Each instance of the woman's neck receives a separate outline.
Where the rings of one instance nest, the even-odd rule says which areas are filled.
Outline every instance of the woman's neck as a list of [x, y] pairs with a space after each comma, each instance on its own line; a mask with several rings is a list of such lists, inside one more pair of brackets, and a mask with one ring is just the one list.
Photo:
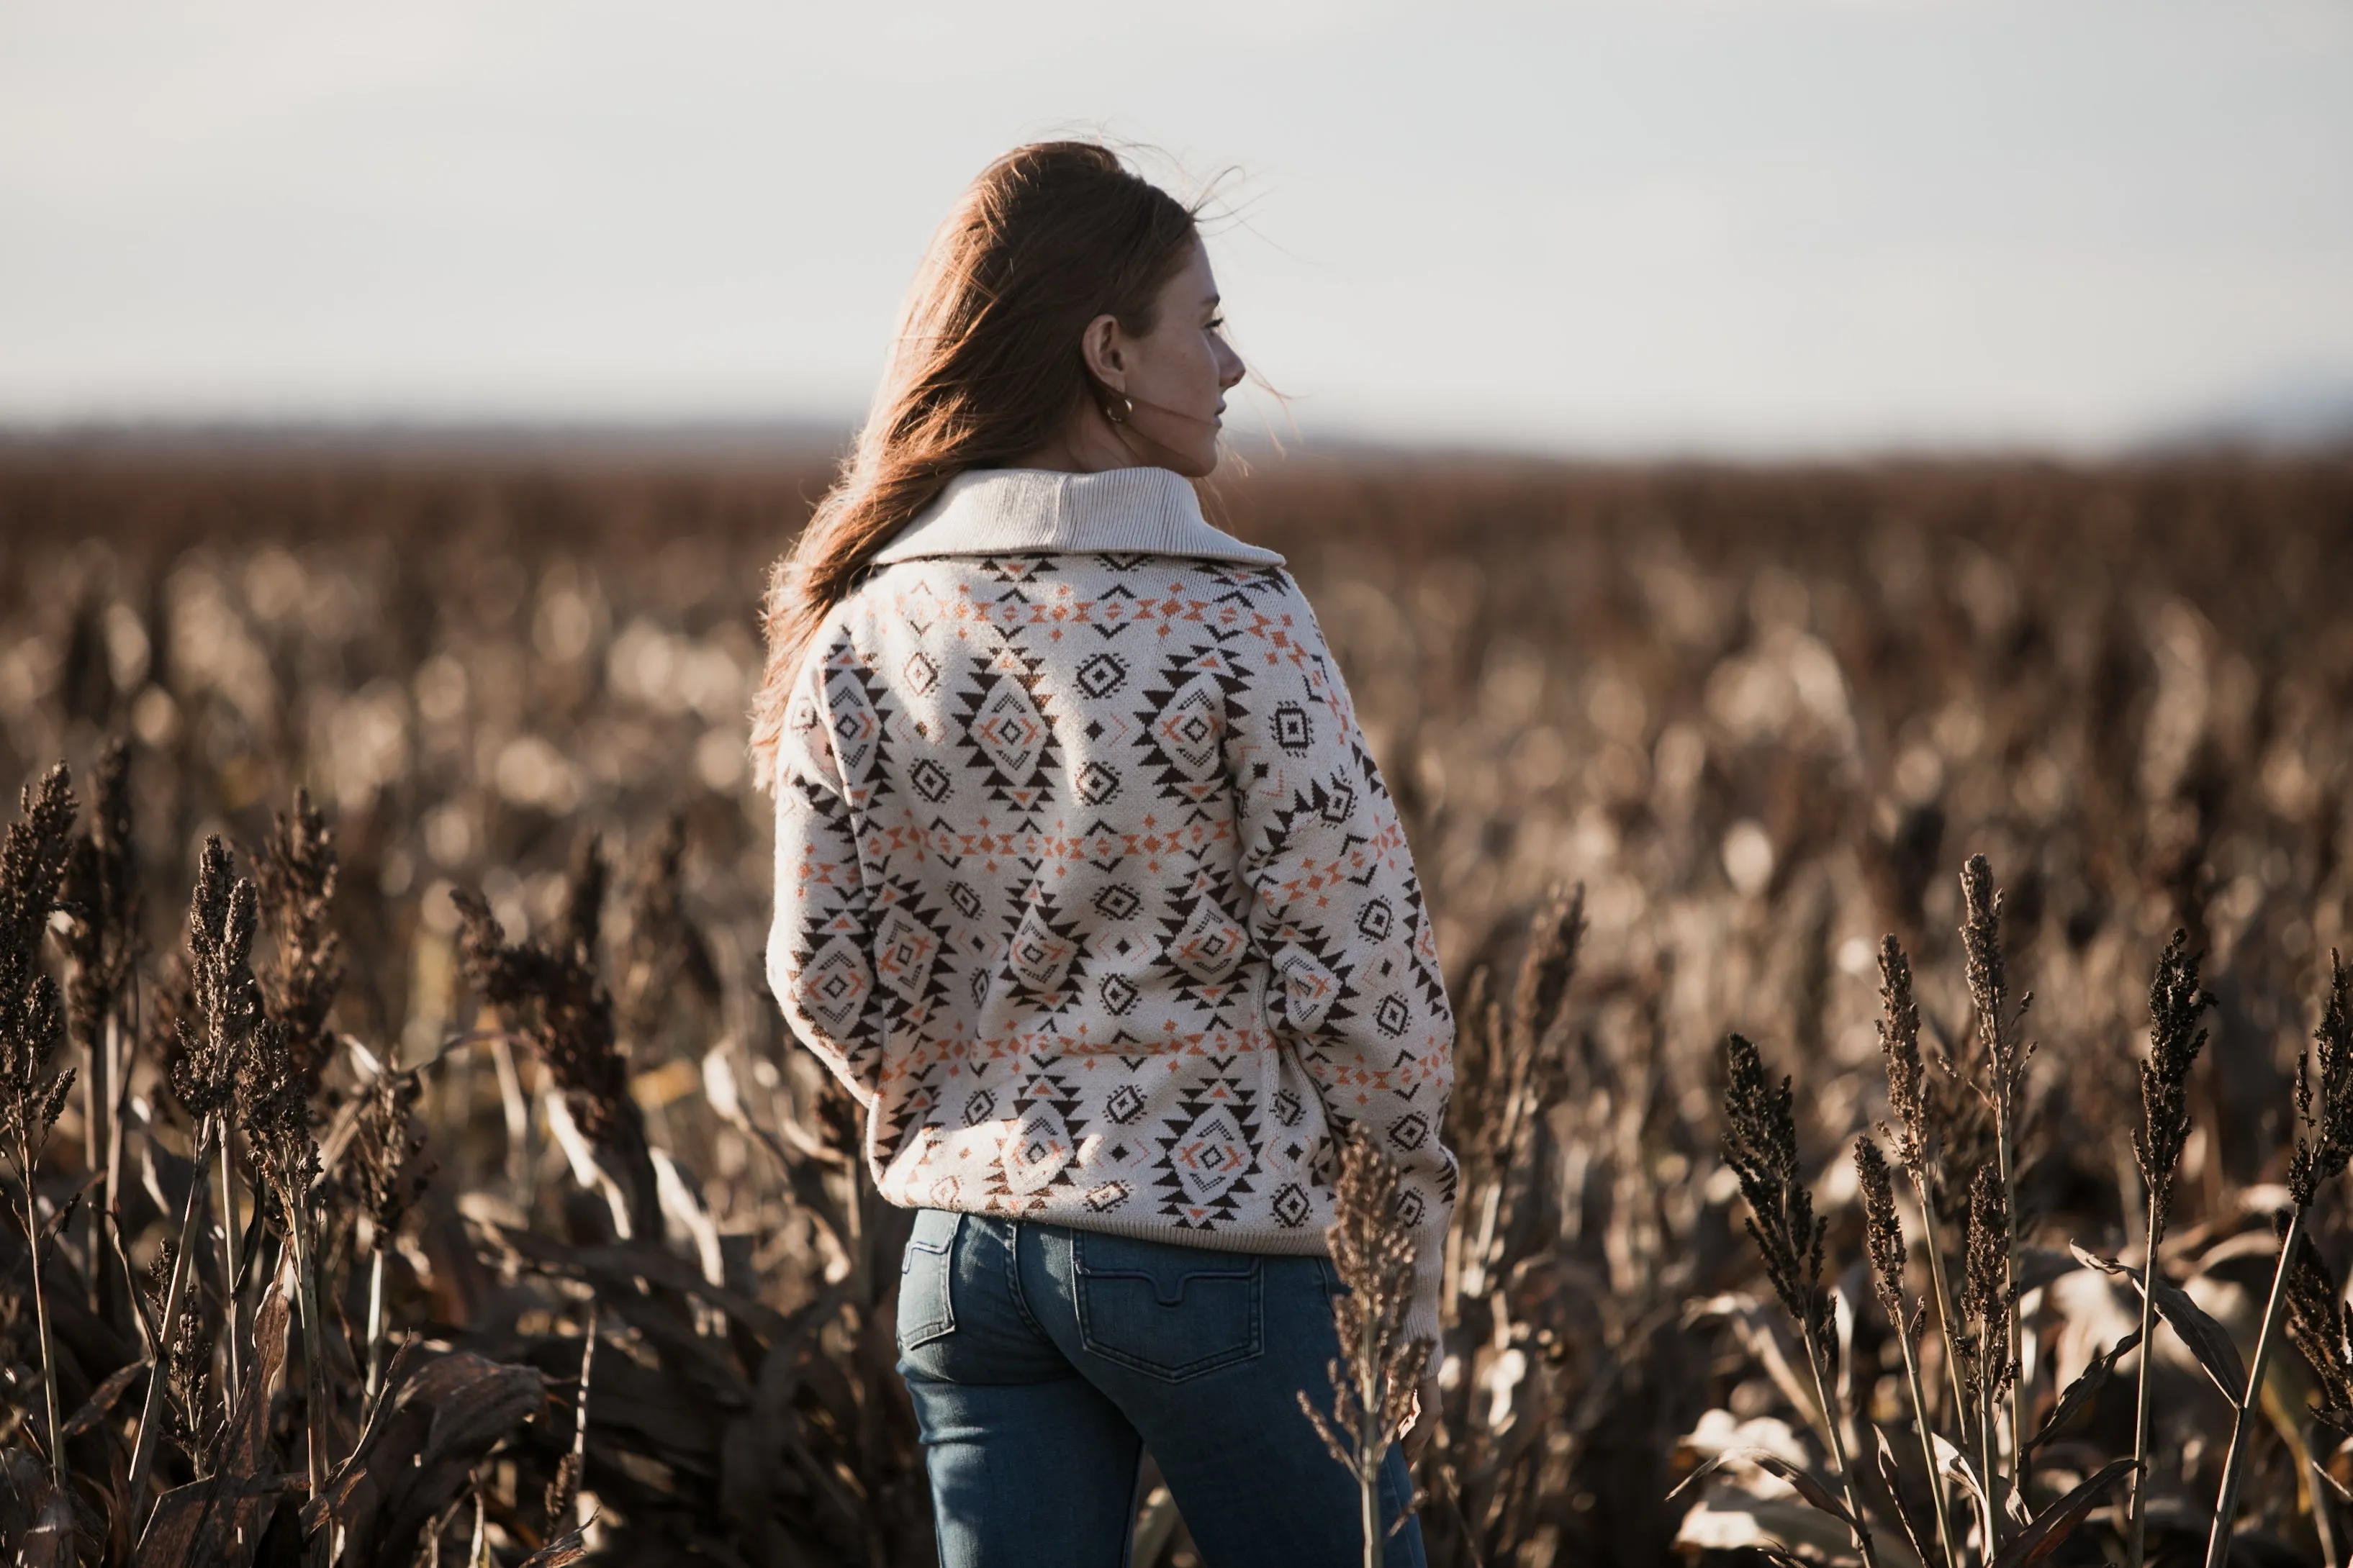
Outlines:
[[1104, 417], [1091, 402], [1081, 409], [1053, 438], [1008, 463], [1008, 467], [1074, 473], [1092, 473], [1121, 468], [1160, 466], [1140, 450], [1141, 444]]

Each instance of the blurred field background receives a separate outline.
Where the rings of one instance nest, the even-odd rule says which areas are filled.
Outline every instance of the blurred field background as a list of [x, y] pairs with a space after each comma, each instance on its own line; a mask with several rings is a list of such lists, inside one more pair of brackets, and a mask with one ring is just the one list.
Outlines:
[[[1445, 1440], [1424, 1479], [1434, 1561], [1522, 1564], [1705, 1561], [1769, 1542], [1835, 1557], [1847, 1538], [1766, 1473], [1728, 1469], [1667, 1500], [1707, 1456], [1745, 1445], [1817, 1463], [1718, 1140], [1723, 1037], [1737, 1028], [1799, 1080], [1799, 1137], [1831, 1225], [1830, 1270], [1854, 1306], [1853, 1400], [1869, 1419], [1899, 1420], [1903, 1365], [1869, 1310], [1846, 1142], [1888, 1114], [1876, 1033], [1879, 938], [1897, 932], [1914, 958], [1928, 1037], [1962, 1037], [1959, 864], [1982, 851], [2008, 894], [2001, 931], [2034, 1039], [2019, 1187], [2022, 1243], [2130, 1254], [2142, 1200], [2130, 1146], [2151, 963], [2173, 929], [2187, 928], [2216, 996], [2168, 1254], [2211, 1315], [2251, 1342], [2291, 1131], [2293, 1070], [2353, 900], [2353, 458], [2185, 455], [2089, 466], [2036, 461], [1614, 466], [1365, 455], [1270, 459], [1212, 485], [1212, 516], [1288, 555], [1336, 650], [1411, 837], [1467, 1038], [1454, 1141], [1466, 1150], [1465, 1215], [1499, 1194], [1494, 1250], [1455, 1277]], [[553, 1531], [538, 1495], [571, 1441], [582, 1302], [630, 1295], [544, 1066], [461, 975], [452, 888], [480, 888], [511, 942], [563, 933], [582, 834], [597, 832], [617, 869], [601, 952], [621, 1012], [630, 1092], [660, 1159], [676, 1316], [614, 1308], [589, 1404], [584, 1489], [600, 1510], [587, 1544], [639, 1562], [654, 1542], [726, 1563], [930, 1562], [923, 1489], [888, 1359], [893, 1223], [839, 1164], [846, 1109], [786, 1036], [760, 973], [771, 883], [769, 825], [742, 756], [762, 575], [827, 479], [823, 458], [556, 449], [157, 448], [46, 441], [0, 453], [0, 764], [26, 783], [60, 757], [87, 779], [103, 737], [127, 736], [150, 968], [167, 970], [206, 833], [250, 849], [304, 786], [333, 827], [345, 973], [333, 1027], [419, 1077], [428, 1177], [392, 1252], [393, 1322], [545, 1374], [548, 1408], [464, 1457], [418, 1522], [512, 1563]], [[2314, 1562], [2343, 1548], [2353, 1463], [2306, 1415], [2310, 1381], [2283, 1352], [2284, 1384], [2248, 1482], [2244, 1561]], [[2200, 1546], [2230, 1409], [2171, 1339], [2161, 1342], [2153, 1535], [2162, 1555]], [[2132, 1292], [2070, 1262], [2043, 1269], [2023, 1301], [2030, 1417], [2136, 1321]], [[1555, 1029], [1485, 1026], [1561, 889], [1582, 884], [1586, 937]], [[2042, 1457], [2060, 1479], [2130, 1444], [2130, 1380], [2120, 1377]], [[696, 1306], [698, 1281], [760, 1302], [789, 1376]], [[153, 1258], [169, 1172], [125, 1185], [134, 1265]], [[71, 1408], [138, 1346], [91, 1329], [75, 1350]], [[164, 1149], [185, 1141], [146, 1050], [129, 1086]], [[60, 1206], [81, 1179], [79, 1109], [69, 1109], [42, 1179]], [[2353, 1210], [2329, 1194], [2314, 1230], [2333, 1268], [2353, 1266]], [[1138, 1561], [1191, 1560], [1166, 1503], [1147, 1509]], [[1502, 1142], [1485, 1106], [1529, 1077], [1533, 1126]], [[30, 1330], [20, 1311], [0, 1331], [20, 1403]], [[2116, 1551], [2113, 1523], [2073, 1539], [2059, 1562]], [[338, 1056], [322, 1116], [364, 1083]]]

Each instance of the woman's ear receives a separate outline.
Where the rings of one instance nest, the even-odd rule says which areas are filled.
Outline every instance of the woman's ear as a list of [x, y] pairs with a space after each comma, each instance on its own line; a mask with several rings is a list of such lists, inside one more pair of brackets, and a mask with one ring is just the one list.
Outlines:
[[1126, 368], [1117, 317], [1106, 312], [1095, 318], [1087, 324], [1082, 334], [1082, 354], [1087, 368], [1096, 380], [1112, 391], [1124, 393]]

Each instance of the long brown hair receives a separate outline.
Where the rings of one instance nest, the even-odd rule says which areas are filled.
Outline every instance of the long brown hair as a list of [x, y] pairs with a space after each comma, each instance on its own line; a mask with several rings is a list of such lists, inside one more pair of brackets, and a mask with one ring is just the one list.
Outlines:
[[762, 611], [767, 648], [763, 681], [752, 710], [751, 746], [757, 786], [772, 789], [788, 688], [816, 628], [881, 545], [965, 469], [1000, 466], [1049, 442], [1094, 389], [1079, 348], [1085, 323], [1108, 312], [1130, 333], [1149, 333], [1160, 289], [1183, 266], [1198, 234], [1197, 212], [1127, 168], [1112, 150], [1092, 142], [1066, 141], [1026, 144], [997, 159], [973, 182], [934, 237], [906, 303], [883, 383], [840, 475], [772, 575]]

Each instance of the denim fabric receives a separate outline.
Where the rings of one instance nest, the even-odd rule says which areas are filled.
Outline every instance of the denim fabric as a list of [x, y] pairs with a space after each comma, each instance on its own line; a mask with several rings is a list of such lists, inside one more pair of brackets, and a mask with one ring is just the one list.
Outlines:
[[[1115, 1568], [1126, 1563], [1142, 1450], [1151, 1448], [1209, 1568], [1354, 1568], [1361, 1563], [1356, 1486], [1326, 1451], [1297, 1404], [1299, 1391], [1325, 1405], [1331, 1395], [1326, 1364], [1338, 1353], [1329, 1305], [1338, 1285], [1325, 1258], [1214, 1251], [1039, 1223], [926, 1209], [918, 1212], [903, 1257], [898, 1310], [900, 1361], [924, 1440], [944, 1568]], [[1392, 1447], [1379, 1485], [1384, 1519], [1394, 1520], [1411, 1492], [1402, 1451]], [[1386, 1545], [1387, 1568], [1425, 1568], [1418, 1521], [1409, 1520]]]

